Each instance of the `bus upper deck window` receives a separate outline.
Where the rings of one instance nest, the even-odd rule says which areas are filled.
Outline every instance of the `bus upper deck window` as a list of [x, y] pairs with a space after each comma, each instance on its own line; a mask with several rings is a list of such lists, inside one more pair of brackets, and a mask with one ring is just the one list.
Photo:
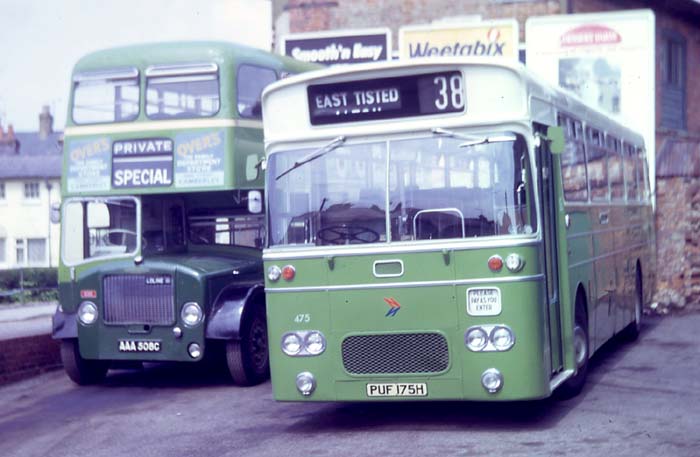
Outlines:
[[138, 70], [134, 68], [122, 68], [116, 69], [76, 73], [73, 78], [73, 95], [72, 118], [76, 124], [86, 124], [130, 121], [137, 118], [139, 111], [139, 91]]
[[214, 116], [219, 111], [220, 105], [218, 66], [212, 62], [204, 64], [159, 65], [146, 68], [146, 115], [151, 119], [176, 119], [206, 117]]
[[262, 119], [261, 100], [261, 94], [266, 86], [277, 80], [277, 76], [274, 70], [267, 68], [256, 66], [243, 64], [238, 68], [237, 83], [237, 105], [240, 117]]

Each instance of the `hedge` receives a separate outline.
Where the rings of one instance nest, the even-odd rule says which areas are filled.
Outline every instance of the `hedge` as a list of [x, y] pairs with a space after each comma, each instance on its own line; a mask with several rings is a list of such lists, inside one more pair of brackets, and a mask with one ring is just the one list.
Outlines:
[[58, 295], [57, 291], [58, 279], [56, 268], [23, 268], [25, 269], [0, 270], [0, 303], [16, 302], [22, 301], [21, 290], [24, 287], [24, 301], [39, 301], [56, 300]]

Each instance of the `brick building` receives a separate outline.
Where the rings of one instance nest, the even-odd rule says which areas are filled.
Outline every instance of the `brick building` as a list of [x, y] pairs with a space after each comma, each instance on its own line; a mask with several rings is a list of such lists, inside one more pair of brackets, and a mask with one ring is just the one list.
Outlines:
[[525, 42], [525, 20], [531, 16], [641, 9], [653, 9], [656, 19], [656, 162], [657, 240], [658, 265], [656, 298], [662, 306], [690, 306], [700, 309], [700, 79], [688, 77], [700, 71], [700, 2], [694, 0], [377, 0], [273, 0], [273, 20], [275, 35], [341, 29], [363, 29], [375, 27], [389, 27], [396, 38], [400, 27], [411, 24], [423, 24], [446, 18], [464, 16], [480, 16], [483, 20], [513, 18], [518, 20], [521, 44]]

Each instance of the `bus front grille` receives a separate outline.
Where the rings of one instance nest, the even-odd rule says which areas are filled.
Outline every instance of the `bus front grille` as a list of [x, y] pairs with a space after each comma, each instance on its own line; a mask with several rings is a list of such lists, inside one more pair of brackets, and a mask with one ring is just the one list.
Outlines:
[[104, 322], [110, 324], [135, 324], [168, 325], [174, 324], [175, 320], [174, 311], [174, 291], [171, 275], [154, 275], [114, 275], [106, 276], [103, 281], [104, 301]]
[[353, 374], [410, 374], [437, 373], [445, 371], [449, 364], [449, 354], [447, 342], [443, 335], [436, 333], [408, 333], [400, 334], [356, 335], [347, 337], [342, 343], [342, 354], [343, 364], [347, 372]]

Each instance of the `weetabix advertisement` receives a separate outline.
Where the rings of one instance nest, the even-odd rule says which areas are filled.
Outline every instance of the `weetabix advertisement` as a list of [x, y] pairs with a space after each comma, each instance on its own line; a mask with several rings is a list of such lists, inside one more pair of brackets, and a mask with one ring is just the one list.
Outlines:
[[518, 52], [519, 32], [517, 20], [497, 20], [495, 21], [478, 21], [462, 23], [435, 23], [427, 25], [412, 25], [401, 27], [399, 31], [399, 55], [401, 59], [406, 59], [432, 57], [463, 56], [494, 57], [518, 59]]

